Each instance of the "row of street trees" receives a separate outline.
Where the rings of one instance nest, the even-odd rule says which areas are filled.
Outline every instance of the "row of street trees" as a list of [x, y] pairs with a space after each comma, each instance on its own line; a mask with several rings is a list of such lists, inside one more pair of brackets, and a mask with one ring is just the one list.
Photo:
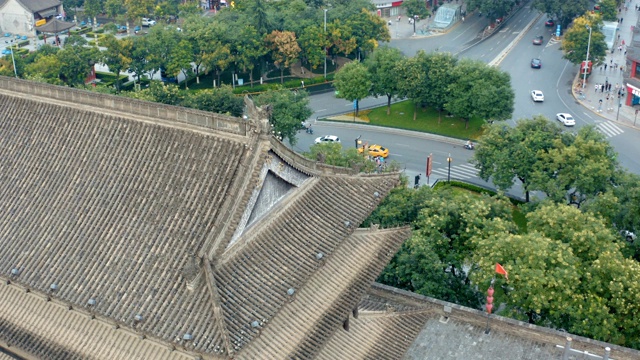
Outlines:
[[616, 155], [601, 134], [587, 126], [574, 135], [562, 132], [558, 125], [542, 117], [521, 120], [514, 129], [499, 123], [489, 126], [476, 152], [475, 161], [483, 177], [503, 186], [515, 177], [525, 179], [531, 190], [535, 187], [549, 195], [544, 201], [531, 202], [515, 207], [506, 198], [456, 191], [446, 186], [440, 189], [399, 187], [393, 191], [363, 225], [378, 224], [387, 227], [412, 223], [414, 232], [378, 279], [383, 283], [475, 308], [481, 308], [497, 261], [509, 271], [509, 280], [497, 278], [495, 303], [506, 305], [501, 313], [533, 324], [565, 330], [572, 333], [633, 348], [640, 348], [640, 325], [634, 320], [640, 308], [640, 254], [638, 241], [629, 242], [619, 234], [620, 230], [640, 231], [640, 177], [623, 171], [616, 162]]
[[334, 85], [338, 92], [338, 97], [357, 102], [370, 95], [387, 97], [388, 114], [390, 114], [391, 99], [395, 97], [411, 99], [415, 104], [414, 119], [417, 115], [417, 109], [420, 105], [432, 107], [440, 112], [444, 110], [467, 121], [474, 116], [487, 120], [505, 120], [511, 117], [514, 104], [514, 93], [511, 87], [509, 74], [494, 67], [489, 66], [482, 62], [466, 59], [460, 60], [448, 53], [435, 52], [427, 54], [422, 50], [413, 57], [407, 58], [396, 48], [380, 47], [363, 63], [357, 61], [346, 65], [336, 74]]
[[[336, 1], [327, 13], [327, 27], [325, 32], [323, 26], [323, 11], [300, 0], [288, 2], [270, 2], [262, 0], [245, 0], [232, 9], [226, 9], [214, 17], [192, 16], [185, 19], [181, 29], [175, 27], [158, 25], [150, 28], [147, 35], [117, 39], [110, 35], [99, 39], [98, 45], [106, 50], [101, 53], [86, 50], [87, 42], [79, 38], [73, 38], [65, 44], [88, 64], [105, 63], [113, 73], [130, 69], [138, 80], [146, 74], [153, 75], [161, 70], [170, 76], [198, 74], [203, 70], [217, 74], [217, 85], [221, 84], [221, 73], [231, 71], [233, 79], [240, 72], [248, 75], [252, 86], [254, 82], [254, 70], [259, 70], [260, 75], [266, 74], [271, 68], [268, 64], [275, 64], [280, 70], [281, 82], [285, 70], [299, 60], [314, 69], [324, 64], [325, 54], [349, 56], [355, 53], [359, 56], [374, 49], [379, 41], [389, 41], [388, 29], [384, 21], [372, 13], [373, 5], [366, 0]], [[38, 78], [77, 87], [83, 82], [63, 76], [55, 79], [54, 72]], [[46, 60], [36, 54], [16, 64], [19, 75], [39, 76], [25, 71], [26, 64]], [[77, 66], [73, 63], [61, 62], [60, 66], [78, 75], [87, 74], [86, 65]], [[2, 68], [8, 74], [13, 71], [11, 65]]]

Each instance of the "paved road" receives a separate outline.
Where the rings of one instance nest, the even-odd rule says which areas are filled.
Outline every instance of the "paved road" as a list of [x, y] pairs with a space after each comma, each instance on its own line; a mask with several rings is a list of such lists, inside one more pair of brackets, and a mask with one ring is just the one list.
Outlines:
[[[571, 94], [571, 87], [577, 73], [578, 68], [562, 58], [560, 43], [552, 39], [552, 29], [544, 26], [545, 17], [527, 6], [514, 15], [499, 32], [479, 43], [476, 37], [478, 33], [486, 24], [487, 19], [476, 16], [470, 16], [446, 35], [431, 37], [403, 39], [393, 39], [390, 44], [411, 57], [419, 48], [428, 51], [449, 51], [461, 57], [480, 59], [489, 63], [499, 63], [500, 68], [510, 73], [515, 94], [515, 109], [513, 119], [509, 123], [514, 124], [519, 119], [541, 114], [551, 119], [559, 112], [569, 112], [577, 119], [576, 129], [566, 129], [572, 132], [584, 125], [595, 125], [609, 140], [619, 154], [621, 164], [634, 173], [640, 173], [640, 159], [634, 155], [640, 151], [640, 143], [636, 140], [640, 134], [639, 130], [600, 116], [592, 109], [586, 108]], [[427, 154], [433, 151], [435, 159], [433, 177], [446, 178], [448, 171], [446, 157], [450, 151], [454, 160], [451, 169], [451, 176], [483, 184], [477, 177], [477, 171], [467, 162], [473, 154], [457, 145], [443, 144], [439, 140], [417, 139], [397, 134], [389, 134], [389, 130], [369, 130], [365, 132], [355, 129], [348, 130], [341, 126], [317, 123], [317, 135], [334, 134], [347, 139], [353, 139], [360, 134], [390, 148], [392, 157], [403, 164], [410, 179], [418, 173], [424, 174], [424, 165]], [[314, 111], [313, 119], [341, 112], [351, 111], [352, 103], [335, 98], [332, 93], [312, 96], [311, 104]], [[542, 90], [545, 94], [545, 103], [533, 103], [529, 92], [534, 89]], [[386, 104], [386, 98], [367, 98], [360, 102], [362, 107]], [[535, 56], [543, 61], [542, 69], [531, 69], [530, 62]], [[543, 35], [546, 41], [540, 46], [532, 45], [532, 39], [537, 35]], [[299, 150], [306, 150], [311, 142], [300, 141]], [[521, 195], [516, 187], [512, 193]]]

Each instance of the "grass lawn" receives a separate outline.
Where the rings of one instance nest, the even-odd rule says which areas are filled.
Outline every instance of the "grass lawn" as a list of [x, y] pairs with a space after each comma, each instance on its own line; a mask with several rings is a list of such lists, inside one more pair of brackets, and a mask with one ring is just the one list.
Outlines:
[[468, 128], [465, 128], [465, 123], [461, 118], [446, 117], [447, 112], [443, 111], [440, 123], [438, 113], [435, 109], [418, 107], [416, 121], [413, 120], [414, 108], [414, 103], [408, 100], [392, 104], [391, 109], [391, 114], [387, 116], [387, 110], [386, 106], [360, 112], [368, 117], [369, 123], [373, 125], [390, 127], [430, 133], [461, 139], [478, 139], [482, 134], [482, 127], [485, 123], [482, 119], [476, 118], [472, 118], [468, 124]]

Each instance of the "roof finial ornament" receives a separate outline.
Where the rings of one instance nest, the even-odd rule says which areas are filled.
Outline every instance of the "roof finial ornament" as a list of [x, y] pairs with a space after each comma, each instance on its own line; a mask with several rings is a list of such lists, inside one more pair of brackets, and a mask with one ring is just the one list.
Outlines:
[[263, 134], [270, 134], [270, 130], [269, 121], [271, 116], [272, 110], [272, 106], [269, 104], [260, 106], [256, 106], [252, 99], [246, 94], [244, 98], [245, 108], [245, 113], [248, 120], [251, 125], [257, 128], [257, 131]]

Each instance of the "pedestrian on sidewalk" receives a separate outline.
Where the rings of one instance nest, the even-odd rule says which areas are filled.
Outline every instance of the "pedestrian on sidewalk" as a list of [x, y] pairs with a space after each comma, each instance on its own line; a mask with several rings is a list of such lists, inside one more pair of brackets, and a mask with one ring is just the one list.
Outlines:
[[622, 52], [622, 45], [619, 45], [618, 48], [619, 52]]
[[[620, 18], [620, 23], [624, 22], [623, 21], [623, 18]], [[626, 12], [626, 9], [625, 10]]]
[[607, 65], [608, 64], [604, 63], [604, 68], [605, 72], [607, 69]]
[[605, 86], [604, 84], [601, 84], [600, 87], [602, 94], [604, 92]]

